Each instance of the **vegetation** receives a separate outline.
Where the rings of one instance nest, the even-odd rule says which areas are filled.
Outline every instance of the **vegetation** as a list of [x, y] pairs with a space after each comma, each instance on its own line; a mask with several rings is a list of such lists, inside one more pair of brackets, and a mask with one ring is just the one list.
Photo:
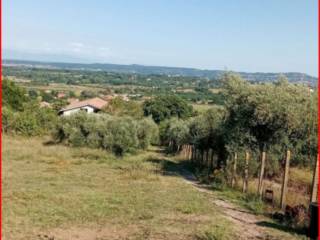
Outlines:
[[[219, 82], [219, 91], [211, 91], [211, 79], [201, 80], [193, 77], [184, 82], [185, 78], [180, 76], [141, 76], [134, 74], [76, 71], [54, 69], [50, 70], [22, 68], [18, 69], [10, 69], [16, 77], [33, 78], [27, 90], [7, 78], [3, 80], [3, 107], [2, 128], [7, 141], [5, 156], [11, 160], [5, 164], [14, 164], [9, 167], [21, 172], [21, 176], [34, 177], [35, 172], [44, 171], [33, 181], [23, 183], [36, 190], [36, 183], [44, 184], [45, 193], [37, 194], [23, 192], [24, 187], [17, 186], [19, 193], [7, 191], [8, 197], [18, 206], [18, 210], [5, 213], [12, 218], [5, 224], [18, 224], [13, 219], [17, 216], [22, 216], [26, 230], [34, 221], [37, 228], [64, 226], [75, 224], [82, 226], [86, 223], [109, 223], [116, 218], [120, 227], [125, 223], [124, 216], [130, 216], [125, 220], [131, 222], [143, 221], [143, 228], [153, 232], [144, 234], [156, 234], [163, 216], [158, 216], [159, 212], [173, 211], [182, 215], [197, 214], [211, 219], [214, 215], [207, 216], [209, 207], [216, 212], [207, 196], [196, 193], [181, 183], [167, 181], [160, 173], [169, 173], [168, 166], [185, 167], [151, 150], [155, 145], [166, 148], [166, 153], [177, 154], [185, 150], [185, 146], [192, 147], [194, 161], [193, 170], [201, 181], [211, 185], [218, 195], [230, 199], [238, 199], [239, 204], [258, 214], [265, 212], [265, 205], [253, 190], [262, 165], [260, 160], [263, 153], [267, 154], [265, 173], [269, 184], [280, 185], [284, 154], [288, 150], [292, 151], [291, 167], [294, 167], [288, 190], [299, 189], [306, 184], [303, 197], [295, 196], [296, 201], [288, 199], [289, 204], [306, 202], [306, 197], [310, 191], [310, 171], [306, 172], [305, 167], [313, 165], [317, 151], [317, 104], [318, 100], [317, 91], [312, 91], [303, 85], [289, 83], [282, 75], [276, 83], [253, 84], [243, 80], [240, 76], [229, 73], [222, 76]], [[88, 114], [81, 112], [68, 116], [57, 117], [57, 111], [67, 103], [67, 99], [76, 95], [82, 100], [111, 92], [127, 93], [131, 91], [137, 101], [114, 98], [99, 114]], [[226, 239], [225, 231], [229, 229], [214, 223], [210, 220], [183, 234], [191, 239]], [[246, 167], [245, 160], [245, 152], [250, 152], [248, 194], [242, 194], [228, 188], [234, 178], [238, 179]], [[13, 150], [15, 141], [21, 145], [28, 140], [19, 136], [11, 137], [12, 134], [27, 136], [42, 136], [51, 134], [52, 138], [42, 146], [38, 137], [30, 138], [23, 151], [15, 153], [12, 158], [8, 157]], [[59, 97], [59, 91], [50, 88], [51, 81], [57, 81], [72, 86], [81, 86], [81, 91], [77, 92], [65, 90], [63, 96]], [[68, 202], [64, 194], [78, 183], [85, 180], [79, 195], [71, 197], [71, 203], [76, 202], [80, 210]], [[211, 93], [219, 97], [219, 105], [191, 105], [189, 93], [201, 97], [192, 101], [208, 101], [213, 99]], [[44, 100], [51, 103], [51, 108], [40, 107], [39, 103]], [[141, 92], [145, 95], [158, 93], [142, 102], [142, 97], [138, 97]], [[119, 88], [103, 87], [106, 80]], [[26, 211], [20, 209], [29, 204], [37, 204]], [[238, 157], [236, 173], [233, 169], [236, 153]], [[23, 202], [17, 202], [15, 193], [22, 197]], [[33, 171], [26, 167], [25, 173], [23, 167], [29, 163]], [[124, 196], [125, 190], [129, 191], [128, 199]], [[46, 88], [32, 88], [37, 84]], [[35, 162], [31, 161], [35, 155], [39, 156]], [[140, 86], [133, 89], [129, 83]], [[173, 82], [166, 82], [169, 78], [175, 78]], [[61, 177], [66, 188], [59, 183]], [[161, 205], [159, 209], [155, 209], [155, 204]], [[17, 176], [16, 182], [23, 180]], [[234, 185], [239, 188], [239, 180]], [[147, 219], [151, 225], [145, 226]], [[177, 231], [181, 234], [180, 225]], [[99, 85], [83, 85], [95, 83]], [[55, 213], [49, 214], [50, 209]]]
[[[286, 80], [281, 80], [275, 84], [251, 84], [241, 79], [239, 76], [227, 74], [223, 80], [223, 93], [227, 99], [225, 109], [212, 109], [190, 119], [185, 123], [182, 119], [179, 124], [175, 122], [171, 124], [183, 126], [188, 126], [188, 130], [179, 131], [185, 133], [178, 145], [188, 144], [193, 145], [202, 152], [211, 149], [218, 155], [218, 167], [226, 166], [227, 159], [235, 153], [244, 151], [245, 149], [251, 152], [253, 156], [258, 156], [263, 151], [268, 151], [267, 177], [277, 174], [282, 161], [284, 152], [288, 149], [294, 152], [292, 162], [293, 165], [308, 166], [312, 165], [311, 159], [315, 159], [317, 148], [317, 130], [318, 126], [317, 119], [317, 92], [311, 93], [305, 86], [289, 84]], [[165, 139], [176, 138], [176, 128], [170, 128], [168, 123], [162, 128], [167, 130], [161, 135]], [[171, 141], [162, 141], [170, 148]]]
[[160, 96], [150, 100], [146, 101], [143, 106], [144, 115], [147, 116], [152, 116], [152, 117], [156, 123], [160, 123], [162, 121], [166, 119], [170, 119], [171, 117], [186, 118], [191, 116], [192, 114], [192, 106], [188, 105], [184, 100], [176, 96], [172, 95], [163, 95], [165, 96]]
[[153, 121], [149, 119], [135, 120], [130, 117], [117, 117], [104, 114], [96, 115], [88, 115], [87, 113], [79, 112], [81, 113], [76, 113], [70, 116], [61, 117], [53, 133], [53, 138], [56, 143], [64, 143], [76, 147], [86, 146], [96, 148], [100, 148], [108, 150], [120, 156], [127, 152], [132, 152], [138, 149], [146, 149], [157, 137], [157, 127]]
[[141, 106], [142, 105], [138, 103], [133, 101], [126, 101], [124, 100], [120, 97], [115, 97], [110, 101], [103, 111], [112, 115], [119, 116], [130, 116], [134, 118], [139, 119], [143, 117], [143, 110]]
[[54, 126], [58, 119], [56, 112], [54, 110], [47, 108], [40, 108], [39, 102], [30, 98], [23, 89], [17, 86], [12, 82], [6, 79], [2, 80], [3, 94], [2, 122], [2, 130], [7, 133], [11, 133], [20, 134], [28, 136], [32, 136], [45, 134], [52, 130]]
[[[120, 160], [100, 149], [82, 148], [71, 148], [61, 145], [43, 145], [47, 138], [27, 138], [18, 136], [3, 135], [3, 235], [4, 239], [28, 240], [52, 238], [57, 239], [68, 239], [72, 238], [87, 239], [160, 239], [164, 238], [169, 240], [184, 239], [220, 239], [228, 236], [231, 240], [240, 235], [243, 230], [225, 218], [223, 210], [212, 203], [216, 198], [215, 194], [210, 195], [199, 191], [190, 184], [184, 183], [179, 176], [172, 175], [170, 167], [179, 163], [156, 152], [142, 152], [134, 156], [125, 156]], [[270, 238], [287, 240], [302, 239], [301, 237], [272, 228], [264, 228]]]
[[[204, 70], [188, 68], [164, 67], [154, 66], [132, 65], [104, 64], [89, 64], [67, 63], [54, 63], [36, 62], [30, 61], [8, 60], [4, 60], [5, 66], [7, 63], [16, 65], [22, 67], [28, 65], [36, 68], [40, 66], [42, 68], [50, 67], [50, 69], [68, 69], [72, 70], [83, 69], [94, 72], [101, 71], [116, 73], [118, 74], [133, 73], [141, 75], [158, 76], [168, 76], [179, 79], [182, 76], [187, 78], [202, 79], [211, 79], [216, 80], [220, 78], [225, 72], [221, 70]], [[250, 81], [259, 82], [272, 82], [277, 80], [279, 73], [263, 73], [255, 72], [257, 73], [240, 72], [241, 77]], [[302, 73], [290, 72], [284, 75], [292, 82], [302, 82], [302, 81], [317, 85], [317, 78]], [[5, 70], [11, 70], [16, 68], [5, 68]]]
[[224, 219], [220, 210], [211, 203], [210, 197], [200, 193], [191, 186], [182, 182], [179, 177], [162, 175], [163, 170], [161, 162], [166, 160], [156, 152], [144, 152], [134, 156], [126, 156], [120, 160], [102, 150], [86, 148], [70, 148], [60, 145], [43, 145], [44, 138], [32, 138], [12, 137], [5, 134], [4, 138], [3, 167], [3, 237], [7, 239], [24, 240], [38, 239], [37, 235], [52, 237], [56, 239], [69, 239], [75, 235], [82, 239], [128, 239], [165, 238], [170, 240], [183, 239], [195, 239], [195, 236], [215, 227], [219, 227], [232, 236], [232, 230], [228, 221]]

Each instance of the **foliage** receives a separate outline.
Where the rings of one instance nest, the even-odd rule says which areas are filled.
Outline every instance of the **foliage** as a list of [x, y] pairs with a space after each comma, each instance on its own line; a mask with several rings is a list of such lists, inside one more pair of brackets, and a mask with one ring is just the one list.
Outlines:
[[186, 143], [188, 141], [188, 137], [189, 131], [186, 121], [175, 118], [171, 118], [173, 119], [166, 120], [162, 122], [161, 123], [159, 127], [160, 129], [160, 139], [162, 144], [168, 146], [168, 151], [171, 152], [176, 152], [180, 150], [182, 145]]
[[139, 147], [143, 149], [149, 148], [148, 147], [150, 144], [154, 145], [158, 144], [159, 140], [159, 128], [151, 118], [143, 118], [138, 122], [137, 131], [137, 136], [139, 143]]
[[50, 131], [57, 120], [57, 116], [55, 111], [51, 109], [47, 108], [40, 108], [39, 103], [35, 100], [33, 100], [27, 97], [25, 90], [21, 88], [11, 81], [7, 79], [3, 79], [3, 114], [2, 121], [3, 131], [9, 133], [22, 134], [20, 135], [32, 136], [45, 134]]
[[65, 144], [77, 147], [82, 146], [86, 146], [94, 148], [102, 148], [111, 151], [117, 155], [122, 155], [127, 152], [132, 152], [138, 149], [146, 149], [157, 136], [157, 126], [149, 119], [136, 120], [130, 117], [118, 117], [105, 114], [98, 114], [92, 115], [81, 112], [68, 116], [63, 116], [58, 123], [53, 134], [54, 141], [66, 143]]
[[141, 106], [139, 103], [132, 101], [126, 101], [121, 98], [122, 97], [117, 97], [113, 99], [112, 99], [103, 110], [103, 111], [112, 115], [119, 116], [130, 116], [136, 118], [142, 118], [143, 116], [143, 111]]
[[54, 110], [47, 108], [40, 108], [38, 102], [30, 102], [25, 106], [23, 111], [11, 113], [7, 110], [4, 111], [6, 116], [2, 123], [7, 127], [4, 130], [7, 132], [9, 132], [29, 136], [33, 136], [46, 134], [52, 130], [58, 118], [56, 113]]
[[42, 100], [43, 101], [48, 102], [50, 103], [54, 101], [54, 95], [51, 93], [49, 93], [45, 91], [41, 91], [40, 93]]
[[7, 133], [12, 129], [12, 125], [14, 117], [14, 113], [11, 109], [6, 106], [3, 106], [2, 109], [2, 131], [6, 132]]
[[186, 118], [191, 116], [192, 112], [192, 106], [187, 104], [184, 100], [176, 96], [172, 95], [167, 95], [169, 96], [160, 96], [150, 100], [146, 101], [143, 106], [144, 115], [147, 116], [152, 116], [152, 117], [156, 123], [160, 123], [162, 121], [166, 119], [170, 119], [171, 117]]
[[23, 110], [23, 105], [28, 99], [26, 91], [22, 88], [18, 87], [14, 82], [6, 78], [5, 77], [2, 81], [2, 93], [3, 91], [2, 102], [3, 106], [15, 111], [19, 111]]
[[82, 99], [82, 100], [96, 97], [98, 95], [94, 92], [89, 90], [85, 90], [81, 92], [80, 99]]
[[[237, 76], [231, 75], [226, 75], [224, 81], [224, 91], [226, 102], [227, 114], [225, 124], [225, 136], [227, 147], [231, 152], [244, 147], [248, 149], [257, 149], [270, 153], [268, 160], [274, 161], [271, 167], [269, 162], [268, 173], [272, 175], [278, 168], [278, 163], [286, 149], [294, 150], [293, 162], [300, 162], [299, 158], [306, 153], [304, 149], [307, 148], [306, 144], [309, 144], [309, 153], [315, 156], [316, 142], [316, 129], [318, 128], [316, 119], [317, 113], [316, 102], [317, 104], [317, 94], [309, 92], [308, 88], [301, 85], [297, 85], [289, 84], [282, 76], [277, 84], [249, 84]], [[274, 154], [278, 156], [278, 161], [273, 156]], [[312, 138], [312, 142], [308, 140]]]

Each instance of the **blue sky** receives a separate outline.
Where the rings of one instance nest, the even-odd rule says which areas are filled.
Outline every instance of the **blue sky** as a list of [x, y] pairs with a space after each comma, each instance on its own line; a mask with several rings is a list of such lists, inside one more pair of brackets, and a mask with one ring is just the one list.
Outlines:
[[317, 77], [318, 73], [317, 18], [317, 0], [170, 0], [75, 0], [3, 0], [3, 38], [4, 58], [14, 58], [51, 61], [82, 62], [89, 63], [91, 62], [189, 67], [205, 69], [225, 69], [238, 71], [265, 72], [285, 72], [290, 71], [307, 73]]

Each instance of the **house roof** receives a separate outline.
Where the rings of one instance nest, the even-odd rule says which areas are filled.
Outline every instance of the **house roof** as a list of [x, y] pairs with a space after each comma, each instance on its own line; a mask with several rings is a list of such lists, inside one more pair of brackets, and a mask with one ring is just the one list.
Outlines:
[[90, 106], [97, 109], [101, 110], [108, 102], [103, 100], [100, 98], [91, 98], [93, 99], [89, 99], [82, 101], [73, 102], [64, 108], [59, 111], [63, 111], [70, 110], [72, 109], [79, 108], [86, 106]]

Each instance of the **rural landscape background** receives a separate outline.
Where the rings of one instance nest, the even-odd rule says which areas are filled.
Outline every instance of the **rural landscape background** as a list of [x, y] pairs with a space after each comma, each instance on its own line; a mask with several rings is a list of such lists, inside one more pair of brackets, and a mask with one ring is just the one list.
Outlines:
[[[2, 61], [3, 221], [2, 238], [7, 239], [53, 240], [162, 239], [216, 240], [249, 239], [315, 239], [316, 229], [314, 221], [318, 197], [317, 186], [318, 172], [318, 87], [316, 49], [316, 3], [309, 1], [305, 3], [272, 1], [261, 6], [249, 1], [230, 2], [229, 4], [191, 1], [185, 5], [180, 1], [162, 1], [152, 4], [147, 1], [92, 2], [80, 1], [78, 5], [57, 1], [59, 6], [34, 0], [28, 4], [16, 0], [4, 2], [4, 57]], [[221, 12], [235, 15], [220, 23]], [[52, 14], [57, 7], [61, 10], [59, 20]], [[85, 20], [82, 13], [87, 13], [92, 17]], [[82, 42], [73, 40], [77, 37], [82, 37]], [[105, 47], [102, 42], [107, 42], [111, 47]]]

